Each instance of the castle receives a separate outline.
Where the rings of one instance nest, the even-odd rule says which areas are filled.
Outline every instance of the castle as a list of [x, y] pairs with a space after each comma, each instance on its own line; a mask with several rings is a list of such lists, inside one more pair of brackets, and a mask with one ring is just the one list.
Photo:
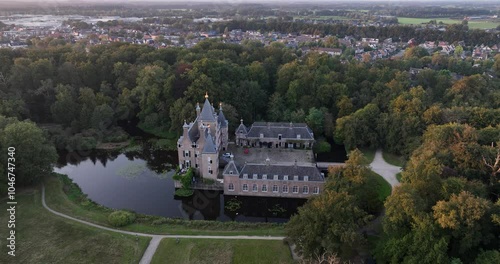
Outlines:
[[198, 103], [196, 107], [196, 119], [192, 122], [188, 124], [184, 122], [182, 135], [178, 141], [178, 153], [180, 170], [192, 167], [196, 170], [197, 174], [205, 178], [210, 178], [216, 180], [219, 173], [219, 157], [220, 151], [226, 150], [228, 143], [228, 122], [223, 114], [222, 105], [220, 103], [218, 114], [208, 99], [208, 94], [206, 94], [202, 110]]

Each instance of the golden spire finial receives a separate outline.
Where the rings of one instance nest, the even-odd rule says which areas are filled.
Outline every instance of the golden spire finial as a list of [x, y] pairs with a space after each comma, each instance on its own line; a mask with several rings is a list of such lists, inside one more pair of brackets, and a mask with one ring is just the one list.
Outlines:
[[206, 92], [205, 97], [207, 100], [208, 98], [208, 92]]

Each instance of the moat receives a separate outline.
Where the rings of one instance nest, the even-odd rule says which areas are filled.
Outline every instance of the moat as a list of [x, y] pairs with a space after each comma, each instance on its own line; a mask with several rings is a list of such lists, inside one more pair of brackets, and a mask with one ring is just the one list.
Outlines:
[[60, 153], [60, 157], [55, 171], [67, 175], [76, 183], [89, 198], [97, 203], [110, 208], [131, 210], [138, 213], [185, 219], [200, 220], [263, 222], [286, 222], [292, 214], [297, 213], [297, 208], [305, 203], [306, 199], [294, 199], [234, 196], [224, 195], [220, 192], [212, 191], [196, 191], [192, 197], [186, 198], [174, 197], [174, 182], [172, 178], [177, 162], [177, 152], [153, 150], [145, 145], [142, 150], [124, 153], [104, 151], [91, 151], [84, 153]]

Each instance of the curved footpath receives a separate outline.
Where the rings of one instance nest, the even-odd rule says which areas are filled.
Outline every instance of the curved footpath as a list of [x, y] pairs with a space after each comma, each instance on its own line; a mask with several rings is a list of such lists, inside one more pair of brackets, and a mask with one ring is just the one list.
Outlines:
[[129, 235], [133, 235], [146, 237], [150, 237], [152, 238], [139, 264], [146, 264], [150, 263], [157, 248], [162, 238], [189, 238], [212, 239], [237, 239], [260, 240], [282, 240], [286, 237], [264, 236], [210, 236], [202, 235], [198, 236], [192, 235], [159, 235], [143, 233], [120, 230], [102, 226], [96, 224], [72, 217], [62, 213], [56, 211], [48, 207], [45, 201], [45, 187], [46, 186], [42, 185], [42, 203], [43, 207], [52, 213], [59, 216], [78, 222], [85, 225], [105, 230]]
[[401, 167], [395, 166], [388, 163], [383, 159], [382, 152], [379, 148], [375, 154], [375, 155], [374, 159], [370, 165], [371, 169], [376, 173], [380, 175], [391, 185], [393, 191], [394, 187], [398, 186], [400, 184], [396, 177], [397, 173], [401, 172]]

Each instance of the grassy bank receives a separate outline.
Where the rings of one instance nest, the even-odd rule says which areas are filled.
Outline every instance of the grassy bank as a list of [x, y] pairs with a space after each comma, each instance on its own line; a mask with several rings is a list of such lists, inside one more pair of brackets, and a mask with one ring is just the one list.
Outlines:
[[155, 254], [151, 263], [209, 263], [216, 263], [220, 264], [229, 263], [259, 264], [272, 263], [293, 263], [289, 248], [281, 241], [253, 240], [248, 240], [190, 239], [181, 238], [178, 243], [173, 239], [163, 239], [160, 244]]
[[[222, 222], [214, 221], [209, 221], [174, 219], [156, 216], [137, 214], [137, 218], [134, 224], [119, 228], [124, 230], [155, 234], [173, 234], [196, 235], [261, 235], [284, 236], [283, 224], [265, 223]], [[46, 201], [48, 206], [57, 211], [70, 215], [74, 217], [105, 226], [110, 226], [108, 222], [108, 216], [113, 210], [94, 203], [86, 198], [77, 185], [72, 183], [65, 175], [51, 176], [44, 179], [46, 190]]]
[[372, 175], [371, 176], [375, 179], [376, 183], [376, 186], [378, 195], [378, 199], [383, 202], [384, 202], [387, 197], [391, 195], [392, 189], [391, 185], [380, 175], [372, 171]]
[[[6, 234], [0, 241], [1, 252], [0, 257], [0, 263], [138, 263], [149, 243], [150, 238], [139, 237], [137, 241], [135, 236], [124, 235], [97, 229], [54, 215], [42, 207], [40, 190], [36, 189], [32, 194], [18, 194], [16, 198], [18, 203], [16, 207], [16, 256], [12, 258], [6, 254], [6, 235], [8, 231], [6, 224], [0, 225], [0, 234]], [[7, 213], [1, 213], [0, 218], [0, 223], [7, 223]], [[6, 203], [0, 203], [0, 211], [6, 212], [7, 207]]]
[[384, 160], [388, 163], [395, 166], [402, 167], [404, 166], [405, 161], [401, 156], [393, 154], [383, 151], [382, 154]]
[[[360, 149], [360, 150], [363, 154], [367, 161], [368, 162], [364, 165], [368, 165], [373, 162], [375, 155], [376, 151], [375, 149], [363, 148], [364, 149]], [[348, 151], [347, 153], [349, 153]]]

